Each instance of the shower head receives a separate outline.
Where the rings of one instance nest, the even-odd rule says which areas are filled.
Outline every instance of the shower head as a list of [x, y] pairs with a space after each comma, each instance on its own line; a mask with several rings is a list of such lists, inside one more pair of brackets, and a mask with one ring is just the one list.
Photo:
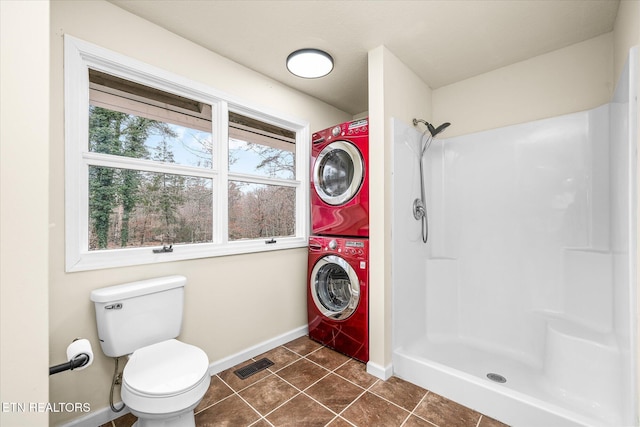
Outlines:
[[413, 121], [413, 125], [416, 127], [418, 123], [422, 123], [427, 126], [428, 129], [432, 137], [434, 137], [439, 133], [441, 132], [451, 124], [447, 122], [446, 122], [442, 124], [436, 128], [430, 123], [422, 119], [415, 119], [414, 117]]
[[433, 128], [433, 126], [429, 124], [428, 125], [429, 130], [432, 136], [433, 137], [434, 137], [448, 127], [450, 124], [449, 122], [445, 122], [436, 128]]

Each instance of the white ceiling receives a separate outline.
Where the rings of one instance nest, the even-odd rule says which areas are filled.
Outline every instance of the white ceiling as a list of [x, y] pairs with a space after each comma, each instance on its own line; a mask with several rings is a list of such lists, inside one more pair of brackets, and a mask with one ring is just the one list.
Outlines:
[[[433, 89], [612, 31], [618, 8], [619, 0], [381, 0], [373, 1], [341, 0], [323, 1], [301, 0], [274, 1], [260, 0], [109, 0], [114, 4], [251, 69], [326, 102], [351, 114], [367, 111], [367, 52], [383, 44]], [[322, 49], [334, 56], [335, 68], [329, 76], [318, 79], [301, 79], [290, 74], [285, 67], [285, 60], [292, 51], [309, 47]]]

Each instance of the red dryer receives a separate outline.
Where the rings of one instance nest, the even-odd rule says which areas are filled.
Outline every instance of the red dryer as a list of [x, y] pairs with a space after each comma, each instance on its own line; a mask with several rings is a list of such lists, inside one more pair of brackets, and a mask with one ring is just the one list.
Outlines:
[[313, 236], [309, 238], [308, 283], [307, 289], [309, 337], [323, 344], [358, 360], [367, 362], [369, 358], [369, 327], [368, 254], [369, 250], [368, 239]]
[[313, 235], [368, 237], [369, 229], [368, 142], [369, 138], [368, 118], [344, 123], [312, 134], [311, 167], [311, 218]]

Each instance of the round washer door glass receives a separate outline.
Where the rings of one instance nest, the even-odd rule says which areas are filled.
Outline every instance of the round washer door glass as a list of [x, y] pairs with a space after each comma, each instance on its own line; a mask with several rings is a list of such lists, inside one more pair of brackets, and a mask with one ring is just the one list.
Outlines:
[[360, 151], [352, 144], [346, 141], [335, 141], [324, 148], [319, 154], [316, 160], [313, 173], [315, 189], [319, 197], [325, 202], [331, 205], [340, 205], [345, 203], [354, 197], [357, 193], [362, 185], [364, 174], [364, 163]]
[[329, 255], [320, 259], [314, 266], [310, 279], [311, 295], [316, 306], [324, 316], [337, 320], [342, 320], [351, 316], [355, 311], [358, 305], [360, 299], [359, 280], [355, 271], [344, 259], [334, 255]]

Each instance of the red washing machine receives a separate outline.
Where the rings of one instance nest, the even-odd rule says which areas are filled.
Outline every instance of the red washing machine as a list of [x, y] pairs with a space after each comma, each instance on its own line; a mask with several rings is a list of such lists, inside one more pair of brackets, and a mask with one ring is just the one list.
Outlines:
[[368, 289], [368, 262], [369, 248], [367, 239], [311, 236], [309, 240], [308, 277], [308, 317], [309, 337], [344, 354], [364, 362], [369, 361], [369, 318]]
[[368, 147], [369, 135], [368, 118], [345, 123], [312, 134], [311, 165], [311, 218], [313, 235], [347, 236], [368, 237], [369, 231]]

